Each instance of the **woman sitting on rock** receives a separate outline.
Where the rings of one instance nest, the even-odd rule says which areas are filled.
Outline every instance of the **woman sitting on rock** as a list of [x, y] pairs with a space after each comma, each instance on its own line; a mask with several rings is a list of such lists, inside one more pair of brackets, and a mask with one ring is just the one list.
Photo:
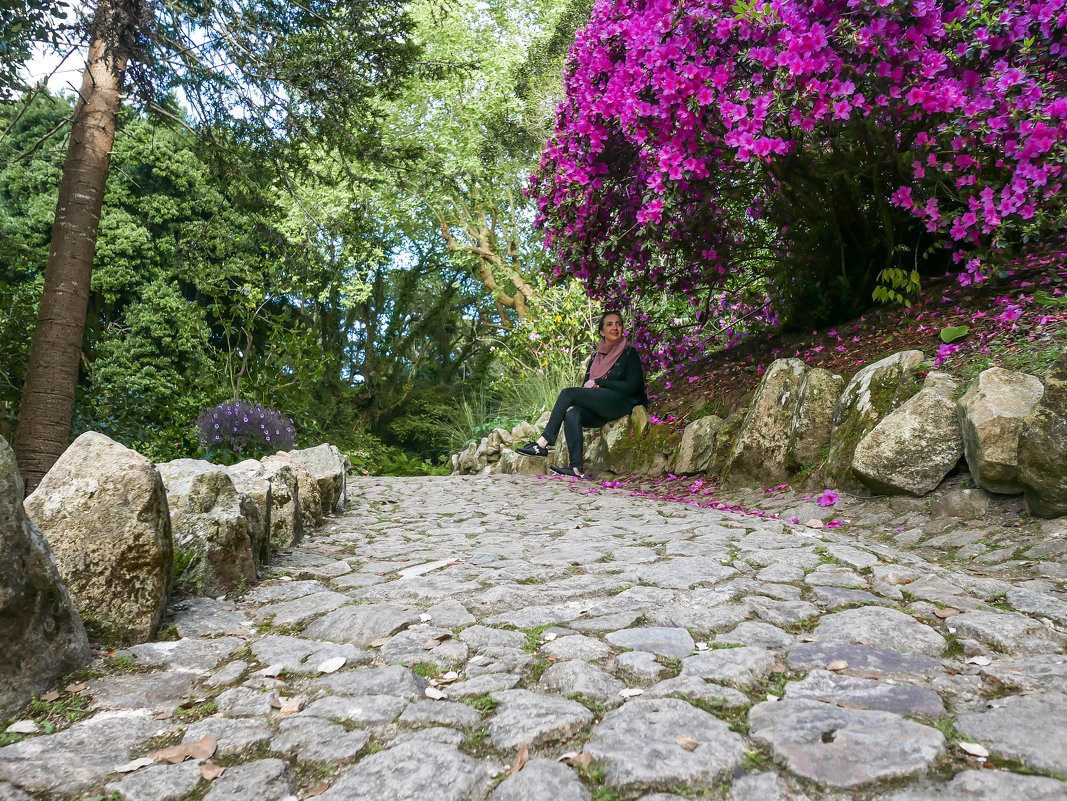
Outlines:
[[635, 406], [647, 404], [645, 382], [638, 354], [623, 335], [623, 320], [620, 312], [608, 311], [601, 317], [598, 328], [601, 338], [596, 351], [587, 368], [583, 386], [563, 388], [556, 402], [541, 437], [516, 450], [520, 454], [544, 458], [555, 443], [561, 424], [564, 428], [568, 448], [569, 464], [567, 468], [551, 467], [554, 473], [575, 477], [583, 477], [583, 427], [600, 427], [612, 420], [629, 414]]

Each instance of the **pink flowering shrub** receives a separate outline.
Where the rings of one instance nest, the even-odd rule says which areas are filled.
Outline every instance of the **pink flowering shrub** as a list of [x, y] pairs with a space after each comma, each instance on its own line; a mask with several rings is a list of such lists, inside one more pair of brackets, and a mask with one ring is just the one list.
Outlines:
[[532, 183], [547, 246], [556, 257], [559, 270], [579, 277], [594, 297], [632, 297], [654, 290], [688, 295], [735, 280], [773, 278], [777, 301], [793, 320], [826, 321], [852, 314], [877, 290], [884, 299], [915, 288], [921, 271], [944, 270], [950, 254], [962, 283], [981, 279], [989, 270], [988, 257], [1065, 225], [1064, 180], [1067, 161], [1067, 13], [1064, 0], [774, 0], [745, 7], [726, 0], [598, 0], [588, 26], [578, 34], [568, 62], [566, 97]]

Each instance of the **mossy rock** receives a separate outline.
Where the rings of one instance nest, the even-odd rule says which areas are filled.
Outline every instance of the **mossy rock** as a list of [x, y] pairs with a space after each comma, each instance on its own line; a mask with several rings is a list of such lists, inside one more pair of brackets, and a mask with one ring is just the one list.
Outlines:
[[925, 357], [919, 350], [899, 352], [867, 366], [855, 374], [843, 391], [834, 408], [828, 455], [820, 470], [824, 483], [852, 492], [862, 492], [865, 488], [852, 473], [851, 465], [856, 448], [861, 440], [885, 417], [918, 392], [921, 386], [916, 374]]
[[1067, 348], [1053, 364], [1046, 376], [1044, 393], [1041, 399], [1024, 419], [1019, 439], [1018, 462], [1018, 478], [1024, 489], [1024, 498], [1030, 513], [1036, 516], [1048, 518], [1067, 515], [1067, 401]]

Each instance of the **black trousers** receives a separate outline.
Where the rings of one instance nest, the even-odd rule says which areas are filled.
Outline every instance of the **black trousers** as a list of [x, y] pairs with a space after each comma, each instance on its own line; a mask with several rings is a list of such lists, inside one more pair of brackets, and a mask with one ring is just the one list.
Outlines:
[[583, 438], [582, 429], [586, 427], [599, 427], [614, 419], [630, 414], [634, 404], [625, 396], [612, 390], [601, 388], [570, 387], [561, 391], [542, 434], [550, 446], [555, 444], [561, 425], [565, 428], [570, 466], [581, 470], [583, 466]]

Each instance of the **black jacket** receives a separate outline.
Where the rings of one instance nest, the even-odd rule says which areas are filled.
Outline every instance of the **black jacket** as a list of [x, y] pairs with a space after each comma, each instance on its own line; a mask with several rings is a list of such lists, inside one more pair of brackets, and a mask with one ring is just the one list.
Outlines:
[[[639, 357], [634, 347], [628, 345], [619, 358], [604, 377], [596, 380], [597, 385], [602, 388], [609, 389], [624, 395], [635, 405], [647, 406], [648, 402], [644, 377]], [[589, 381], [591, 367], [596, 354], [594, 354], [587, 366], [582, 384]]]

